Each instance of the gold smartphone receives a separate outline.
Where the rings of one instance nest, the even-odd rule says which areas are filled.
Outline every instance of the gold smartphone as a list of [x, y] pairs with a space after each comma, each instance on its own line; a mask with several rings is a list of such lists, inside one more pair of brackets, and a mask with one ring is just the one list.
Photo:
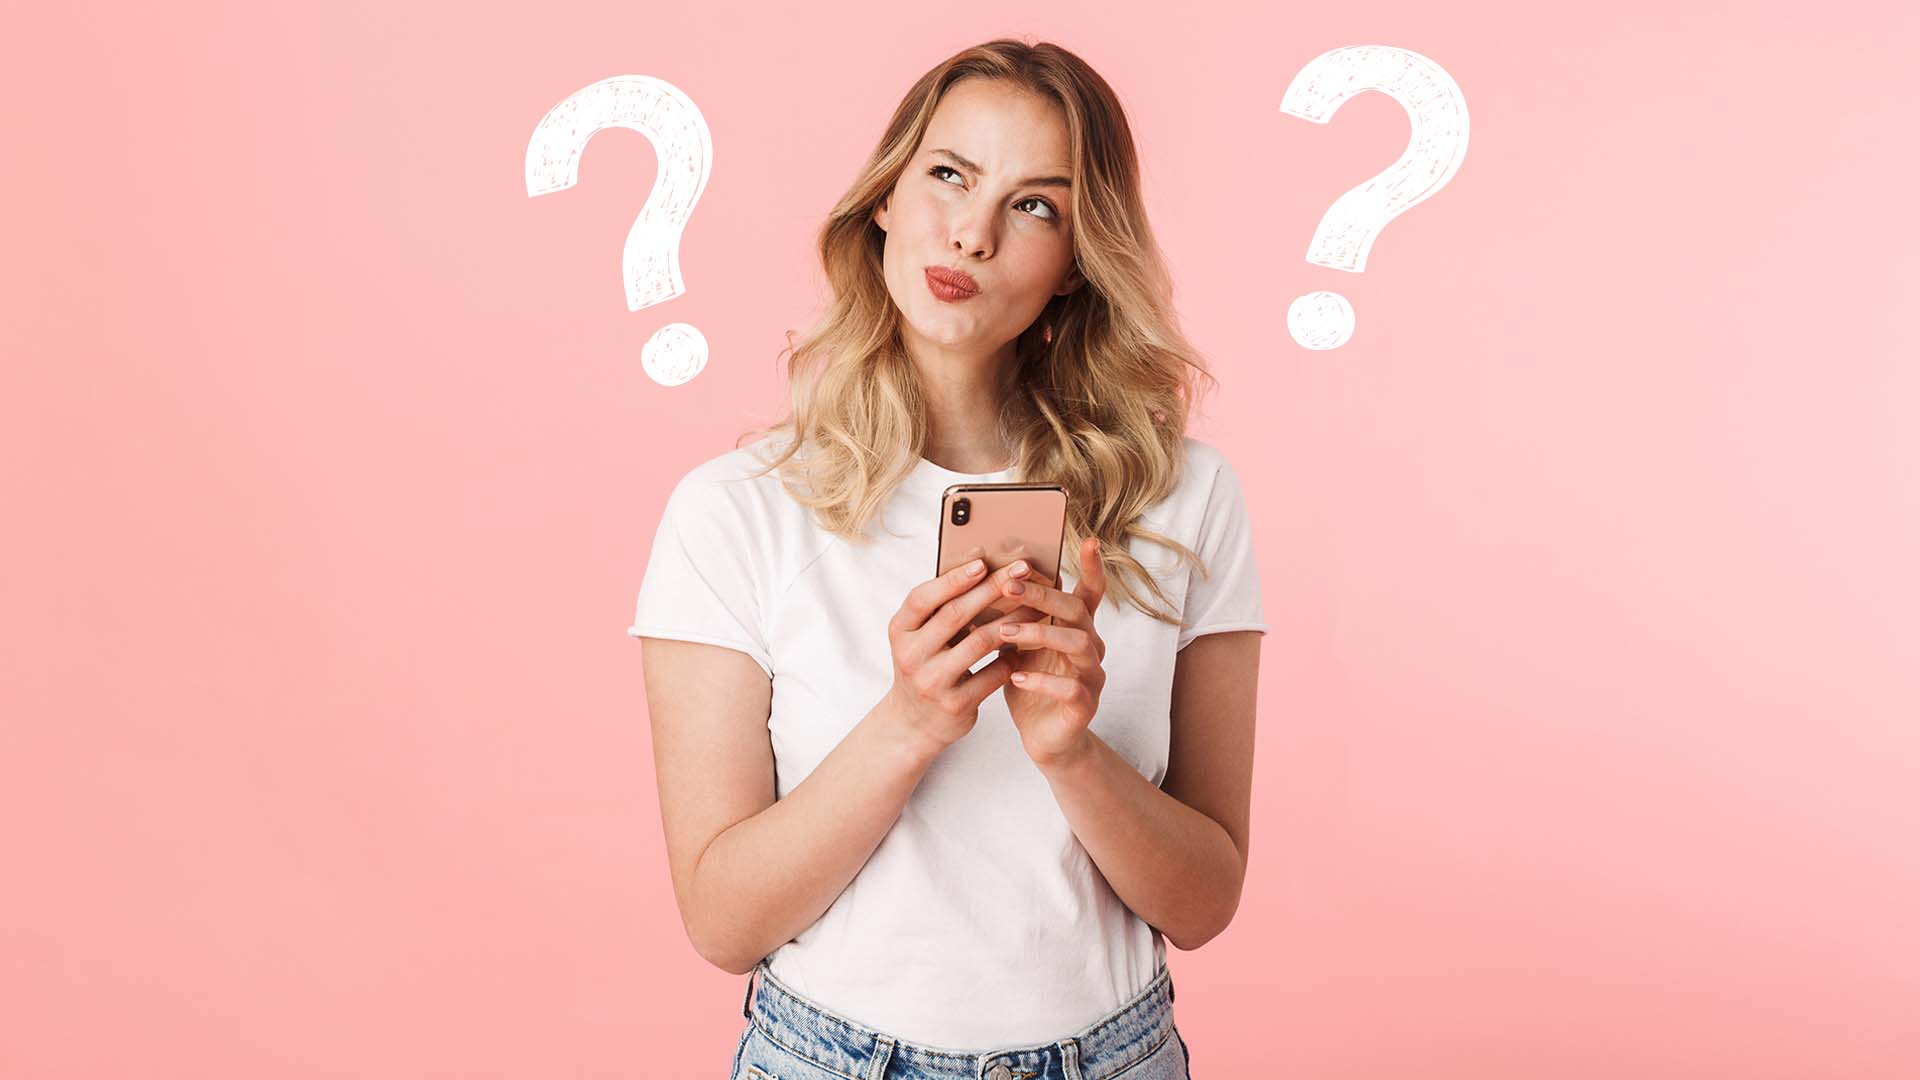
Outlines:
[[[1032, 570], [1026, 579], [1058, 589], [1066, 520], [1067, 492], [1058, 484], [1031, 482], [996, 482], [953, 485], [945, 489], [942, 499], [935, 577], [976, 558], [984, 558], [989, 574], [1023, 558]], [[948, 643], [949, 647], [975, 627], [1023, 607], [1018, 597], [1000, 596]], [[1029, 650], [1040, 646], [1022, 643], [1020, 649]]]

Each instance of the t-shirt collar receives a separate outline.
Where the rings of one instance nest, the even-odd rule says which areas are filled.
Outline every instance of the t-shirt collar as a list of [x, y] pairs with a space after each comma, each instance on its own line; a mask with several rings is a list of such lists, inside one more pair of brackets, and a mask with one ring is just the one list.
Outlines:
[[950, 485], [970, 483], [1007, 482], [1015, 479], [1016, 468], [1012, 466], [1001, 470], [983, 473], [965, 473], [948, 469], [922, 457], [902, 483], [902, 487], [937, 497]]

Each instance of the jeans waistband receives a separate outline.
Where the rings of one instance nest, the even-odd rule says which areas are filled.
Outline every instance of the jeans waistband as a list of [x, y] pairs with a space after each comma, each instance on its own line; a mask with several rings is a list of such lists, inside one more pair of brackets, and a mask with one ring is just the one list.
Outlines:
[[802, 995], [772, 975], [764, 958], [749, 974], [742, 1015], [763, 1028], [804, 1043], [790, 1048], [826, 1067], [851, 1077], [881, 1076], [890, 1062], [902, 1062], [920, 1071], [970, 1077], [1073, 1076], [1094, 1080], [1122, 1071], [1163, 1043], [1173, 1033], [1173, 988], [1170, 971], [1164, 964], [1144, 989], [1080, 1032], [1057, 1041], [978, 1052], [965, 1052], [907, 1042], [840, 1015]]

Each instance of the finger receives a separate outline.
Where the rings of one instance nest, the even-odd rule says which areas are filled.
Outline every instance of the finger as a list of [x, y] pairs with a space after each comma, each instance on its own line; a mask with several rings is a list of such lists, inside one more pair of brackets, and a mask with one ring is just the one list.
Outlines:
[[[1021, 604], [1032, 607], [1046, 614], [1075, 625], [1083, 623], [1088, 615], [1085, 605], [1078, 593], [1066, 593], [1048, 586], [1010, 581], [1001, 587], [1004, 593]], [[1013, 591], [1017, 583], [1019, 591]]]
[[1081, 562], [1084, 573], [1073, 592], [1081, 598], [1090, 616], [1098, 609], [1107, 587], [1107, 581], [1103, 563], [1100, 557], [1101, 545], [1098, 537], [1092, 537], [1083, 547]]
[[948, 601], [942, 610], [937, 610], [927, 625], [944, 636], [964, 631], [971, 626], [1005, 615], [1017, 609], [1019, 605], [1006, 599], [1003, 588], [1006, 582], [1013, 580], [1010, 566], [995, 570], [983, 581], [972, 589]]
[[890, 625], [901, 632], [914, 632], [943, 617], [942, 607], [956, 603], [970, 608], [967, 614], [952, 620], [943, 637], [962, 625], [981, 608], [999, 598], [997, 583], [1006, 579], [1006, 568], [981, 576], [985, 570], [969, 574], [970, 567], [987, 565], [984, 559], [975, 559], [940, 576], [922, 583], [909, 592], [906, 599]]
[[998, 628], [1005, 617], [975, 627], [961, 634], [959, 641], [926, 662], [925, 668], [936, 672], [938, 685], [949, 685], [959, 679], [964, 686], [969, 678], [968, 670], [989, 653], [996, 652], [1004, 645]]
[[990, 604], [967, 625], [955, 631], [944, 643], [944, 647], [950, 648], [958, 644], [968, 632], [981, 625], [997, 626], [1003, 623], [1036, 621], [1048, 617], [1030, 608], [1023, 606], [1016, 607], [1009, 611], [1001, 611], [998, 604]]
[[1053, 586], [1057, 587], [1058, 583], [1054, 578], [1040, 571], [1029, 561], [1027, 573], [1017, 576], [1024, 582], [1031, 582], [1046, 586]]
[[1001, 656], [960, 681], [958, 689], [965, 701], [976, 708], [991, 694], [1006, 684], [1014, 671], [1011, 661]]
[[1023, 649], [1030, 648], [1048, 648], [1064, 656], [1079, 675], [1101, 669], [1101, 660], [1094, 636], [1085, 630], [1073, 627], [1050, 626], [1037, 623], [1018, 624], [1009, 622], [1003, 622], [994, 628], [1002, 643], [1016, 645]]
[[982, 580], [985, 564], [984, 559], [974, 559], [941, 575], [921, 583], [908, 592], [893, 621], [893, 628], [904, 632], [919, 629], [941, 605]]
[[890, 635], [895, 656], [906, 666], [917, 667], [930, 663], [941, 653], [961, 643], [972, 628], [968, 612], [977, 610], [996, 592], [990, 582], [963, 594], [944, 605], [919, 630], [909, 630], [898, 636]]
[[1019, 671], [1011, 674], [1011, 681], [1020, 689], [1039, 693], [1055, 700], [1071, 703], [1079, 699], [1086, 691], [1080, 681], [1073, 677], [1034, 671]]
[[[1056, 584], [1053, 578], [1037, 570], [1029, 560], [1015, 560], [996, 575], [1004, 579], [1019, 580], [1024, 586], [1036, 582], [1041, 586], [1052, 586]], [[1013, 611], [1022, 606], [1021, 602], [1016, 596], [1008, 595], [1004, 589], [1001, 595], [996, 597], [990, 607], [997, 612], [1004, 613]], [[1015, 572], [1023, 564], [1025, 568], [1024, 572]]]
[[[1020, 610], [1022, 606], [1017, 600], [996, 589], [983, 610], [973, 612], [970, 619], [955, 624], [953, 634], [963, 633], [969, 625], [977, 625], [988, 620]], [[998, 585], [1010, 580], [1034, 574], [1029, 561], [1017, 559], [994, 571], [990, 579]], [[1052, 581], [1044, 575], [1038, 575], [1043, 580]]]

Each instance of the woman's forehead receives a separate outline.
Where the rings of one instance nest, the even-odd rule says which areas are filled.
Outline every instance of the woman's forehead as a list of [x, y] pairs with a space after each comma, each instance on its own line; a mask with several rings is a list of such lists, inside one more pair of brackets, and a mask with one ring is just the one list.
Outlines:
[[933, 117], [921, 141], [921, 152], [954, 159], [966, 166], [989, 174], [1018, 171], [1022, 175], [1071, 175], [1067, 129], [1058, 112], [1037, 104], [1017, 106], [962, 102], [953, 110], [946, 109], [950, 95]]

